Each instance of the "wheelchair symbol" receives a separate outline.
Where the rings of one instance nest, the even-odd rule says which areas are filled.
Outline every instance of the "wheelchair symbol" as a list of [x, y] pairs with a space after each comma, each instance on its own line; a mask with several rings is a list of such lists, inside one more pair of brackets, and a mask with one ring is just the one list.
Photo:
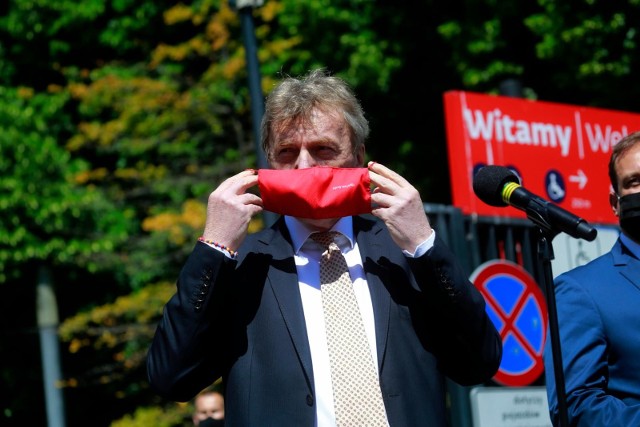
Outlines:
[[545, 178], [545, 186], [548, 197], [554, 202], [559, 203], [563, 201], [566, 195], [565, 185], [564, 180], [559, 172], [555, 170], [550, 170], [547, 174]]

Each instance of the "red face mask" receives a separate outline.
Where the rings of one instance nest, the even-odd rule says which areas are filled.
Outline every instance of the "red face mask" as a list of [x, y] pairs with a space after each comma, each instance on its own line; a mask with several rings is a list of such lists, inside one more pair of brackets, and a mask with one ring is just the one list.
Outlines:
[[258, 170], [258, 181], [261, 198], [265, 209], [277, 213], [300, 218], [320, 219], [337, 218], [371, 212], [370, 181], [367, 168], [340, 168], [319, 166], [310, 168], [286, 170], [262, 169]]

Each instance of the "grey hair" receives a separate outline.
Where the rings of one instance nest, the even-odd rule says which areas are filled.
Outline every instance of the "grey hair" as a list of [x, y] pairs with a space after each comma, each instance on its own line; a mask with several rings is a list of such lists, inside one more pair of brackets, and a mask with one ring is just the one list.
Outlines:
[[311, 70], [306, 76], [298, 78], [286, 76], [266, 98], [265, 111], [261, 125], [261, 141], [264, 152], [269, 159], [274, 127], [285, 126], [298, 120], [308, 121], [314, 109], [318, 109], [328, 112], [334, 111], [341, 113], [350, 129], [351, 141], [354, 152], [364, 143], [369, 133], [369, 126], [361, 105], [349, 85], [342, 79], [331, 75], [324, 69]]

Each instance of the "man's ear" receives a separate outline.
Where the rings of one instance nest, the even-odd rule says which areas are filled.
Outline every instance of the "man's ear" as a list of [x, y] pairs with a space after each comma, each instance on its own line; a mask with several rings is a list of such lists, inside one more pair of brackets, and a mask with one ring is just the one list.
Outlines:
[[609, 202], [612, 208], [614, 215], [619, 216], [619, 199], [617, 194], [613, 191], [611, 191], [609, 195]]

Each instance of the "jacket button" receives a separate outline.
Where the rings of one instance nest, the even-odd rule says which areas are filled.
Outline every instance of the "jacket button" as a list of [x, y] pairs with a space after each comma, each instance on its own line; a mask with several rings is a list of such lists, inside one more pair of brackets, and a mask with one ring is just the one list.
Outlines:
[[313, 396], [309, 395], [307, 395], [306, 400], [306, 404], [307, 402], [308, 406], [313, 406], [314, 401]]

